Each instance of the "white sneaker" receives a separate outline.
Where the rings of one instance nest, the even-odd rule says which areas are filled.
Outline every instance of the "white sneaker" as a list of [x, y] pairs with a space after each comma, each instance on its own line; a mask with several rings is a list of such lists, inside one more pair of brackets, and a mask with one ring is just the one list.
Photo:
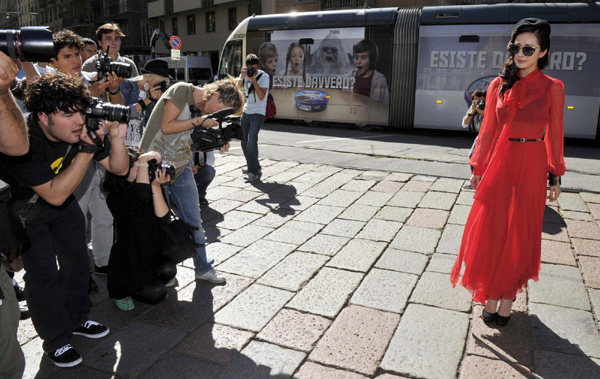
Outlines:
[[243, 178], [248, 182], [252, 182], [257, 180], [261, 177], [257, 175], [250, 172], [248, 172], [246, 176]]
[[226, 278], [218, 274], [214, 269], [215, 268], [211, 268], [210, 270], [202, 274], [196, 274], [195, 276], [196, 280], [204, 280], [217, 284], [221, 284], [226, 282]]

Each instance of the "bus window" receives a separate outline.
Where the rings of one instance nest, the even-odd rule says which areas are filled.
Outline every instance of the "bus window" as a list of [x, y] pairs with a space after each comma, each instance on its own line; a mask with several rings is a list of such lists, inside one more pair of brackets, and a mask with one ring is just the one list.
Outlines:
[[223, 57], [221, 62], [221, 66], [219, 72], [219, 77], [224, 77], [230, 75], [237, 78], [240, 74], [242, 65], [242, 40], [234, 40], [228, 42], [224, 48], [223, 53]]
[[211, 79], [211, 70], [208, 68], [190, 68], [189, 71], [189, 80], [198, 80], [205, 81]]

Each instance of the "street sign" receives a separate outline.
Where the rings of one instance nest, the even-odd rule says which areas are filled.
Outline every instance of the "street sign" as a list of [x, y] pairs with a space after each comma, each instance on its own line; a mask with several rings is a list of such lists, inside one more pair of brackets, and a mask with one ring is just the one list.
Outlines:
[[171, 52], [171, 59], [174, 61], [179, 61], [180, 59], [181, 54], [180, 50], [176, 50], [172, 49]]
[[172, 49], [176, 49], [176, 50], [181, 48], [181, 41], [180, 37], [176, 36], [172, 36], [169, 41], [169, 43]]

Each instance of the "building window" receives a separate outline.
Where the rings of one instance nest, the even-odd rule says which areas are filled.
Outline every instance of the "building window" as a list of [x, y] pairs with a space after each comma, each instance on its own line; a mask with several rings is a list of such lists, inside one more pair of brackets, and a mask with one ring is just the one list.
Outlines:
[[187, 34], [190, 35], [196, 34], [196, 24], [195, 15], [193, 14], [187, 16]]
[[159, 22], [159, 30], [164, 31], [165, 31], [164, 19], [160, 19]]
[[173, 17], [175, 18], [172, 18], [172, 34], [173, 36], [177, 36], [179, 35], [178, 30], [178, 21], [177, 17]]
[[216, 30], [216, 16], [214, 11], [210, 11], [212, 12], [206, 12], [206, 32], [208, 33], [215, 32]]
[[229, 8], [228, 11], [228, 18], [229, 30], [234, 30], [237, 25], [237, 23], [236, 8]]
[[120, 13], [125, 12], [127, 12], [128, 5], [128, 1], [126, 0], [119, 0], [119, 11]]

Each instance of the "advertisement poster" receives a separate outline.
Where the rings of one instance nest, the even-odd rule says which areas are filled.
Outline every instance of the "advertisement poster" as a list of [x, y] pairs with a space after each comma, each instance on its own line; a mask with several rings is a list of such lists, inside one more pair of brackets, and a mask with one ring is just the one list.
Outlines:
[[[268, 42], [261, 42], [259, 46], [249, 43], [247, 52], [258, 54], [261, 69], [271, 76], [271, 90], [277, 106], [277, 118], [301, 119], [308, 121], [327, 121], [387, 125], [389, 114], [389, 59], [385, 62], [380, 61], [380, 49], [388, 49], [387, 46], [380, 47], [376, 41], [365, 38], [366, 28], [341, 28], [331, 29], [284, 30], [272, 32]], [[386, 67], [385, 74], [380, 71], [381, 67]], [[390, 46], [392, 37], [388, 37]]]

